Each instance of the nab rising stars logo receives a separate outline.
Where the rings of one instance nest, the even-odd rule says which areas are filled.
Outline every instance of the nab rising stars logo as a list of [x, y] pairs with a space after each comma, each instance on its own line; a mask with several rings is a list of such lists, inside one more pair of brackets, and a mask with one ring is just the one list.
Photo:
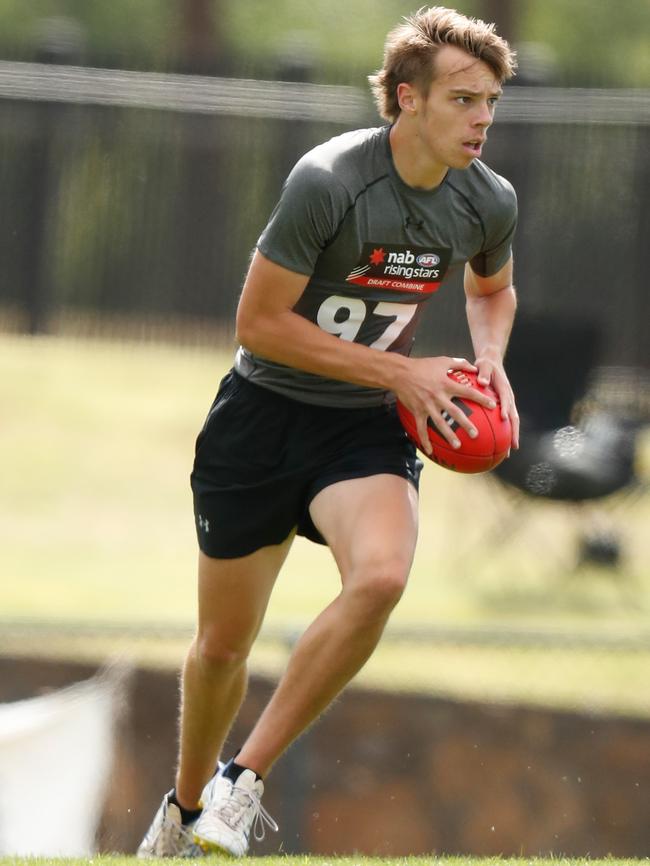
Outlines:
[[438, 290], [447, 269], [451, 252], [447, 249], [434, 250], [411, 246], [365, 243], [363, 247], [359, 263], [347, 276], [346, 281], [365, 286], [389, 290], [430, 294]]

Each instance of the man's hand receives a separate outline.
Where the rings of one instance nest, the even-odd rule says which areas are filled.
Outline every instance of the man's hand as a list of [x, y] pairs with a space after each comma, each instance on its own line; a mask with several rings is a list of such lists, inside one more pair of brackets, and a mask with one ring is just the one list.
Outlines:
[[516, 407], [514, 394], [500, 358], [481, 357], [476, 359], [476, 367], [478, 371], [478, 381], [480, 385], [485, 386], [491, 385], [498, 395], [501, 409], [501, 415], [503, 419], [509, 418], [512, 430], [512, 447], [519, 449], [519, 417]]
[[413, 413], [417, 426], [418, 437], [425, 453], [430, 454], [432, 450], [427, 431], [427, 422], [429, 418], [445, 439], [455, 448], [459, 447], [460, 443], [451, 426], [455, 422], [466, 430], [471, 437], [478, 435], [471, 422], [460, 408], [452, 402], [454, 397], [469, 399], [489, 408], [495, 408], [495, 401], [487, 395], [468, 385], [463, 385], [447, 376], [449, 370], [477, 371], [477, 367], [465, 359], [441, 356], [418, 359], [409, 359], [407, 374], [392, 388], [398, 398]]

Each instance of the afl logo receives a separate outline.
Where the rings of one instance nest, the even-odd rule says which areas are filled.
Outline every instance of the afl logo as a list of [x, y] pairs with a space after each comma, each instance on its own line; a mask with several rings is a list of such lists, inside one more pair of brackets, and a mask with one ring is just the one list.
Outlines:
[[416, 260], [418, 265], [426, 267], [434, 267], [440, 263], [440, 257], [433, 253], [425, 253], [418, 256]]

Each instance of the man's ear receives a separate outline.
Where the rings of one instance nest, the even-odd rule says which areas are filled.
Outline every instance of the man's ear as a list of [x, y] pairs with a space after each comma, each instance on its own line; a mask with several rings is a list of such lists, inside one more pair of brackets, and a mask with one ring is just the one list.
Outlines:
[[397, 98], [401, 111], [408, 115], [413, 115], [417, 113], [418, 105], [418, 95], [417, 91], [413, 85], [405, 82], [402, 82], [397, 85]]

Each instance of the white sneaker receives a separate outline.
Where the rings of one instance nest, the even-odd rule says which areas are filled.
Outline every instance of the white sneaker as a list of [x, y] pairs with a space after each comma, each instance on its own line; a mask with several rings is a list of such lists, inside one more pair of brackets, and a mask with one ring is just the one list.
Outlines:
[[194, 827], [193, 834], [195, 842], [206, 852], [221, 852], [237, 857], [243, 857], [248, 851], [251, 829], [256, 840], [261, 841], [265, 835], [265, 825], [277, 833], [278, 826], [261, 804], [264, 786], [253, 771], [246, 769], [240, 774], [235, 783], [219, 773], [210, 780], [204, 789], [200, 803], [203, 811]]
[[170, 791], [163, 799], [162, 803], [151, 825], [137, 851], [137, 857], [143, 859], [161, 857], [194, 857], [203, 856], [203, 850], [194, 842], [192, 831], [196, 822], [186, 826], [182, 824], [180, 810], [177, 805], [169, 801]]

